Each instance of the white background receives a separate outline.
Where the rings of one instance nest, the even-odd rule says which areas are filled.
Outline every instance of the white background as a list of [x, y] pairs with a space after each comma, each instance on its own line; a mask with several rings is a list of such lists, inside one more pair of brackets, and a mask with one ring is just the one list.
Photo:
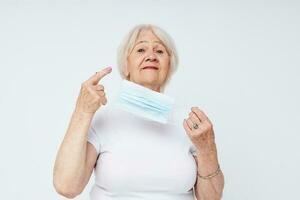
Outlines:
[[[214, 123], [219, 160], [225, 176], [224, 200], [300, 199], [299, 191], [300, 165], [300, 114], [300, 77], [300, 5], [299, 1], [186, 1], [182, 2], [168, 1], [90, 1], [86, 0], [62, 1], [15, 0], [7, 1], [0, 0], [0, 135], [0, 199], [11, 200], [25, 199], [40, 200], [66, 199], [57, 194], [52, 185], [52, 170], [56, 154], [67, 127], [82, 82], [96, 72], [107, 66], [112, 66], [113, 72], [101, 82], [105, 85], [108, 99], [116, 94], [121, 80], [116, 67], [116, 50], [121, 40], [132, 27], [140, 23], [153, 23], [165, 29], [175, 40], [180, 58], [179, 68], [165, 92], [182, 104], [201, 107]], [[94, 181], [93, 177], [82, 194], [75, 198], [79, 200], [88, 199], [89, 190]]]

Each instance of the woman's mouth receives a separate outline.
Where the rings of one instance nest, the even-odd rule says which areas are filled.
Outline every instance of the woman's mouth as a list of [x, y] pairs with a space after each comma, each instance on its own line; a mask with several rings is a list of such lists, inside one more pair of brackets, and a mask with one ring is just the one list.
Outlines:
[[158, 67], [154, 66], [146, 66], [142, 68], [143, 70], [146, 69], [158, 70]]

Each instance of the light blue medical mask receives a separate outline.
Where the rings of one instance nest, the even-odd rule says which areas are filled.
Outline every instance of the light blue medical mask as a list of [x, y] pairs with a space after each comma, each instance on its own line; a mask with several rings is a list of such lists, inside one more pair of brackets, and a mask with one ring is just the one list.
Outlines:
[[116, 105], [125, 110], [132, 113], [142, 117], [162, 123], [166, 124], [167, 123], [174, 104], [174, 99], [166, 95], [152, 90], [130, 81], [124, 79], [122, 83], [120, 92], [116, 102]]

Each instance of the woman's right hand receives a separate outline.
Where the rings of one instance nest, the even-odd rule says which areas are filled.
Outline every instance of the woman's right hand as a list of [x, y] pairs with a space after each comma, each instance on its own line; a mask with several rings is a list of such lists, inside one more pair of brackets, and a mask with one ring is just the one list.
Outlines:
[[94, 75], [84, 82], [82, 83], [80, 93], [77, 100], [75, 112], [80, 112], [86, 114], [91, 114], [93, 115], [101, 105], [106, 105], [107, 101], [104, 90], [104, 86], [99, 84], [98, 86], [98, 84], [101, 79], [112, 71], [112, 67], [108, 67], [98, 72]]

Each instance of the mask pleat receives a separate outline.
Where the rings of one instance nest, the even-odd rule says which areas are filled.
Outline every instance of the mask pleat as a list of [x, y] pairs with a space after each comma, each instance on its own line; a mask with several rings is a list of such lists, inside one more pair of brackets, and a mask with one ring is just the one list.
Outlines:
[[117, 103], [119, 105], [124, 108], [128, 111], [144, 117], [149, 118], [155, 121], [166, 123], [174, 102], [174, 99], [161, 93], [153, 91], [147, 88], [129, 81], [123, 79], [123, 82]]

